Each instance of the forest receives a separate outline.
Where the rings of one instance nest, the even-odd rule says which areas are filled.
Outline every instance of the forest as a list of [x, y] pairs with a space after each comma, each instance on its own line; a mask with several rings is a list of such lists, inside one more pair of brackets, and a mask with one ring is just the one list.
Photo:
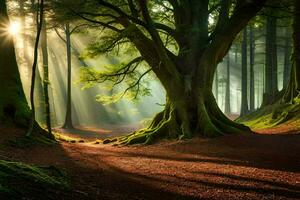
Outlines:
[[136, 200], [200, 199], [231, 200], [239, 199], [270, 200], [300, 199], [300, 0], [0, 0], [0, 199], [27, 200], [55, 199]]

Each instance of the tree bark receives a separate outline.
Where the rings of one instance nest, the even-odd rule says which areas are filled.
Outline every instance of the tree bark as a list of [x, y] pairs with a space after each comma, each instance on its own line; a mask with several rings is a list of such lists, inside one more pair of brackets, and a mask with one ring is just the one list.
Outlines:
[[241, 116], [245, 115], [249, 113], [248, 102], [248, 81], [247, 56], [247, 48], [248, 32], [246, 27], [243, 32], [242, 51], [242, 60], [241, 81], [242, 85], [241, 90], [241, 110], [240, 114]]
[[300, 87], [300, 1], [294, 0], [294, 9], [293, 30], [293, 46], [292, 65], [289, 83], [287, 88], [286, 88], [283, 100], [284, 103], [292, 103], [296, 102], [294, 100], [299, 97]]
[[283, 80], [283, 88], [286, 88], [289, 82], [289, 80], [291, 69], [291, 54], [292, 49], [291, 45], [292, 43], [291, 34], [288, 26], [287, 28], [286, 26], [285, 31], [285, 38], [284, 55], [284, 63]]
[[43, 25], [41, 35], [41, 43], [43, 62], [43, 90], [44, 96], [45, 114], [46, 123], [47, 129], [49, 134], [52, 135], [51, 124], [50, 104], [49, 99], [49, 88], [48, 90], [49, 82], [49, 76], [48, 57], [48, 52], [47, 33], [47, 26], [46, 21], [45, 19], [41, 19], [43, 20]]
[[72, 72], [71, 53], [71, 39], [70, 26], [68, 22], [65, 27], [66, 44], [67, 54], [67, 99], [66, 114], [65, 121], [63, 127], [64, 128], [68, 129], [72, 129], [73, 128], [72, 117], [72, 98], [71, 94], [72, 88]]
[[255, 85], [254, 68], [254, 64], [255, 49], [254, 32], [253, 27], [254, 26], [250, 25], [249, 30], [249, 40], [250, 58], [250, 111], [254, 111], [255, 109]]
[[263, 102], [262, 106], [268, 105], [274, 103], [275, 100], [278, 93], [277, 68], [277, 21], [276, 17], [272, 16], [267, 16], [266, 23], [266, 56], [265, 77], [265, 90]]
[[42, 28], [44, 8], [44, 0], [41, 0], [38, 11], [37, 12], [37, 19], [36, 17], [37, 22], [36, 24], [37, 28], [36, 39], [34, 49], [34, 59], [32, 67], [31, 85], [30, 92], [30, 96], [31, 114], [31, 118], [29, 128], [27, 135], [28, 136], [29, 136], [34, 132], [36, 121], [36, 115], [35, 117], [36, 112], [35, 108], [34, 95], [35, 83], [37, 66], [38, 58], [38, 49], [40, 37], [41, 32]]
[[226, 83], [225, 100], [225, 112], [227, 115], [231, 114], [230, 97], [230, 54], [228, 51], [227, 60], [227, 70]]
[[218, 105], [219, 99], [219, 78], [218, 69], [216, 69], [215, 76], [215, 98]]

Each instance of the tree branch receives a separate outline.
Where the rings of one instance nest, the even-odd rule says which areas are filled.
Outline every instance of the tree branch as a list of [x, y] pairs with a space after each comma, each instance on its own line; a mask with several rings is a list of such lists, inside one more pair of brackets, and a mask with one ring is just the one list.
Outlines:
[[169, 72], [175, 79], [180, 80], [181, 78], [180, 74], [177, 69], [173, 62], [168, 55], [168, 53], [165, 48], [161, 39], [157, 31], [154, 27], [151, 17], [150, 17], [147, 5], [147, 1], [143, 0], [139, 0], [139, 2], [142, 12], [142, 14], [148, 28], [148, 30], [155, 43], [154, 43], [156, 48], [155, 48], [164, 65]]

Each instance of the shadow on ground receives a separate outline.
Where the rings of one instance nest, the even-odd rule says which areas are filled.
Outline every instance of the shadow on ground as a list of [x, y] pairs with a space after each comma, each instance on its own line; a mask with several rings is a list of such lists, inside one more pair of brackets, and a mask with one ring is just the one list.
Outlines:
[[[69, 175], [73, 183], [72, 192], [64, 196], [65, 199], [300, 199], [300, 193], [300, 135], [254, 135], [236, 136], [232, 135], [214, 139], [197, 138], [189, 141], [180, 141], [163, 142], [149, 146], [143, 146], [139, 145], [127, 147], [117, 147], [102, 145], [96, 145], [89, 143], [79, 144], [63, 143], [52, 146], [35, 146], [23, 149], [2, 146], [0, 153], [7, 158], [41, 165], [52, 165], [65, 170]], [[0, 131], [0, 138], [4, 133]]]

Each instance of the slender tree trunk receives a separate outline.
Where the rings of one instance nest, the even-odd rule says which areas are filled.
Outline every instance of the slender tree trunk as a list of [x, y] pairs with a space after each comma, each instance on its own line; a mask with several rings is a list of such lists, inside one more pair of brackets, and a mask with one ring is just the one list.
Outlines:
[[25, 10], [24, 5], [25, 1], [23, 0], [19, 0], [20, 13], [21, 25], [22, 35], [23, 39], [22, 37], [23, 45], [23, 57], [26, 58], [27, 50], [26, 46], [27, 48], [26, 42], [27, 38], [25, 33], [26, 25], [26, 21]]
[[275, 17], [271, 16], [267, 16], [266, 23], [266, 54], [265, 78], [265, 91], [263, 103], [262, 106], [274, 103], [275, 100], [278, 93], [277, 68], [277, 20]]
[[43, 62], [43, 90], [44, 96], [45, 114], [47, 129], [49, 134], [52, 135], [51, 124], [50, 104], [49, 101], [49, 93], [48, 89], [49, 83], [49, 77], [48, 58], [48, 53], [47, 34], [47, 26], [46, 21], [47, 20], [43, 19], [43, 25], [41, 35], [41, 43]]
[[287, 28], [286, 26], [285, 31], [285, 39], [284, 56], [284, 62], [283, 79], [283, 88], [286, 88], [289, 82], [290, 73], [291, 69], [291, 54], [292, 46], [291, 48], [292, 40], [291, 34], [288, 26]]
[[228, 52], [227, 59], [227, 70], [226, 85], [225, 101], [225, 113], [227, 114], [231, 114], [230, 98], [230, 52]]
[[72, 84], [71, 80], [72, 76], [72, 72], [71, 53], [71, 36], [69, 23], [67, 23], [65, 27], [66, 44], [67, 52], [67, 78], [68, 76], [67, 83], [67, 102], [66, 113], [65, 122], [63, 126], [63, 128], [73, 129], [72, 116], [72, 95], [71, 97]]
[[37, 11], [37, 33], [35, 45], [34, 50], [34, 59], [32, 67], [32, 71], [31, 86], [30, 95], [31, 113], [31, 120], [27, 136], [30, 136], [33, 132], [35, 123], [36, 123], [35, 113], [34, 94], [35, 83], [37, 66], [38, 56], [38, 48], [43, 21], [44, 4], [44, 0], [41, 0], [39, 7], [39, 11]]
[[250, 25], [249, 33], [249, 37], [250, 57], [250, 111], [254, 111], [255, 109], [255, 87], [254, 70], [254, 65], [255, 47], [254, 34], [253, 27], [254, 26]]
[[248, 85], [247, 60], [247, 46], [248, 32], [246, 27], [243, 32], [242, 51], [242, 65], [241, 80], [242, 84], [241, 91], [241, 110], [240, 115], [242, 116], [249, 113], [248, 104]]

